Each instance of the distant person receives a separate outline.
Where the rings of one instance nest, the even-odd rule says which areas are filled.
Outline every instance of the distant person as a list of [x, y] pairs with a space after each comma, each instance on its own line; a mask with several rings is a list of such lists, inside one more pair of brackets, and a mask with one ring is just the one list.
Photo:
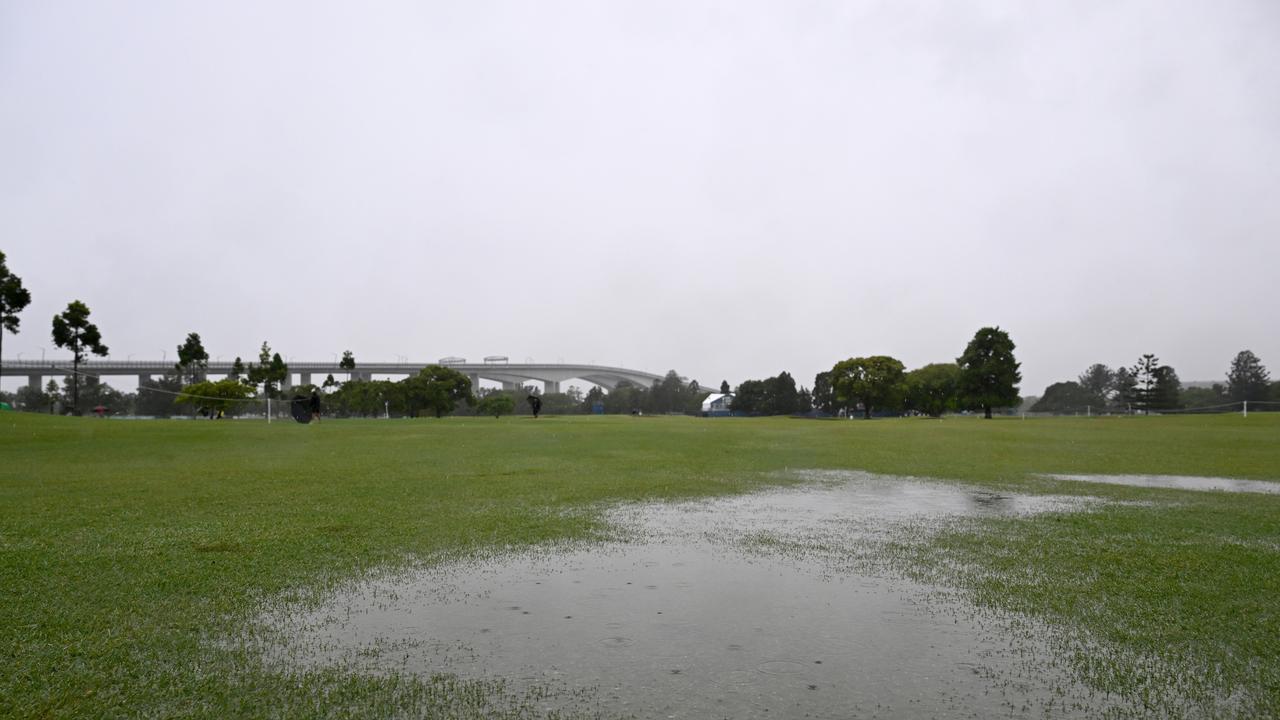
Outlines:
[[534, 418], [537, 419], [539, 415], [542, 405], [541, 399], [535, 395], [529, 395], [527, 399], [532, 411]]
[[309, 407], [312, 419], [317, 422], [319, 422], [321, 413], [321, 401], [317, 390], [313, 389], [309, 399]]

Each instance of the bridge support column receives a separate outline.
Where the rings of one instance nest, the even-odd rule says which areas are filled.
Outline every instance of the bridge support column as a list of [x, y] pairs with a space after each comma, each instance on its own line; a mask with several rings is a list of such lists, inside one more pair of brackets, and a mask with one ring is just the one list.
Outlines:
[[300, 373], [300, 385], [306, 385], [311, 384], [311, 380], [312, 378], [311, 373]]
[[43, 376], [38, 374], [28, 375], [28, 385], [31, 390], [38, 392], [43, 391]]
[[281, 391], [284, 392], [288, 391], [292, 389], [292, 373], [287, 373], [284, 377], [281, 382]]
[[506, 381], [502, 381], [502, 386], [503, 390], [508, 391], [518, 391], [522, 386], [518, 383]]
[[557, 393], [561, 393], [560, 382], [558, 381], [544, 381], [544, 394]]
[[468, 375], [471, 383], [471, 389], [473, 393], [478, 392], [480, 385], [480, 376], [476, 373], [472, 373]]
[[137, 378], [138, 383], [140, 387], [144, 382], [150, 382], [151, 376], [147, 374], [139, 374]]

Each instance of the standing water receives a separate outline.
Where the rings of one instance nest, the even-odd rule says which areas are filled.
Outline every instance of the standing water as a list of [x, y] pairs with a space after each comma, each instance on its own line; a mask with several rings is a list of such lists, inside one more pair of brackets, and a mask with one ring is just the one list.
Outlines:
[[386, 673], [439, 674], [568, 688], [541, 701], [545, 710], [571, 710], [586, 697], [604, 714], [672, 718], [745, 717], [889, 717], [1092, 716], [1105, 703], [1059, 668], [1030, 625], [979, 610], [941, 589], [869, 572], [851, 560], [894, 533], [965, 516], [995, 516], [1075, 509], [1081, 499], [1009, 495], [951, 485], [854, 473], [812, 473], [813, 485], [717, 500], [624, 507], [612, 513], [629, 540], [523, 553], [437, 567], [349, 587], [310, 609], [286, 609], [262, 620], [282, 642], [266, 653], [277, 661]]

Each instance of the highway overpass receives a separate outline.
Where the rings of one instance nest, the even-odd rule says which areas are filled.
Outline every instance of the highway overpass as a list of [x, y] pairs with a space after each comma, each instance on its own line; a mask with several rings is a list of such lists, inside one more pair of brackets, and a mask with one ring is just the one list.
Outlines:
[[[483, 363], [449, 362], [362, 362], [351, 373], [351, 379], [369, 379], [372, 375], [411, 376], [430, 364], [442, 364], [470, 377], [474, 387], [482, 380], [500, 383], [506, 388], [514, 389], [531, 381], [541, 383], [545, 392], [559, 392], [566, 381], [577, 379], [612, 390], [622, 381], [644, 387], [662, 379], [662, 375], [631, 369], [596, 365], [487, 362]], [[80, 373], [96, 376], [135, 376], [139, 381], [174, 372], [174, 363], [170, 361], [137, 360], [119, 361], [94, 359], [80, 365]], [[71, 360], [25, 360], [3, 359], [0, 375], [26, 377], [33, 388], [42, 389], [47, 378], [61, 378], [72, 374]], [[299, 384], [320, 383], [329, 374], [340, 380], [347, 378], [347, 371], [332, 361], [314, 362], [296, 360], [288, 363], [290, 376], [285, 386], [293, 386], [295, 378]], [[232, 362], [209, 362], [205, 376], [224, 376], [231, 372]]]

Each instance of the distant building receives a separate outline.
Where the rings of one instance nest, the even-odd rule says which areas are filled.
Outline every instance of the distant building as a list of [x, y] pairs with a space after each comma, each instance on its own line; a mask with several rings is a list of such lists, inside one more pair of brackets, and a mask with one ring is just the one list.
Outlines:
[[727, 394], [721, 393], [712, 393], [702, 402], [701, 412], [704, 417], [719, 417], [732, 415], [731, 407], [733, 396], [731, 393]]

